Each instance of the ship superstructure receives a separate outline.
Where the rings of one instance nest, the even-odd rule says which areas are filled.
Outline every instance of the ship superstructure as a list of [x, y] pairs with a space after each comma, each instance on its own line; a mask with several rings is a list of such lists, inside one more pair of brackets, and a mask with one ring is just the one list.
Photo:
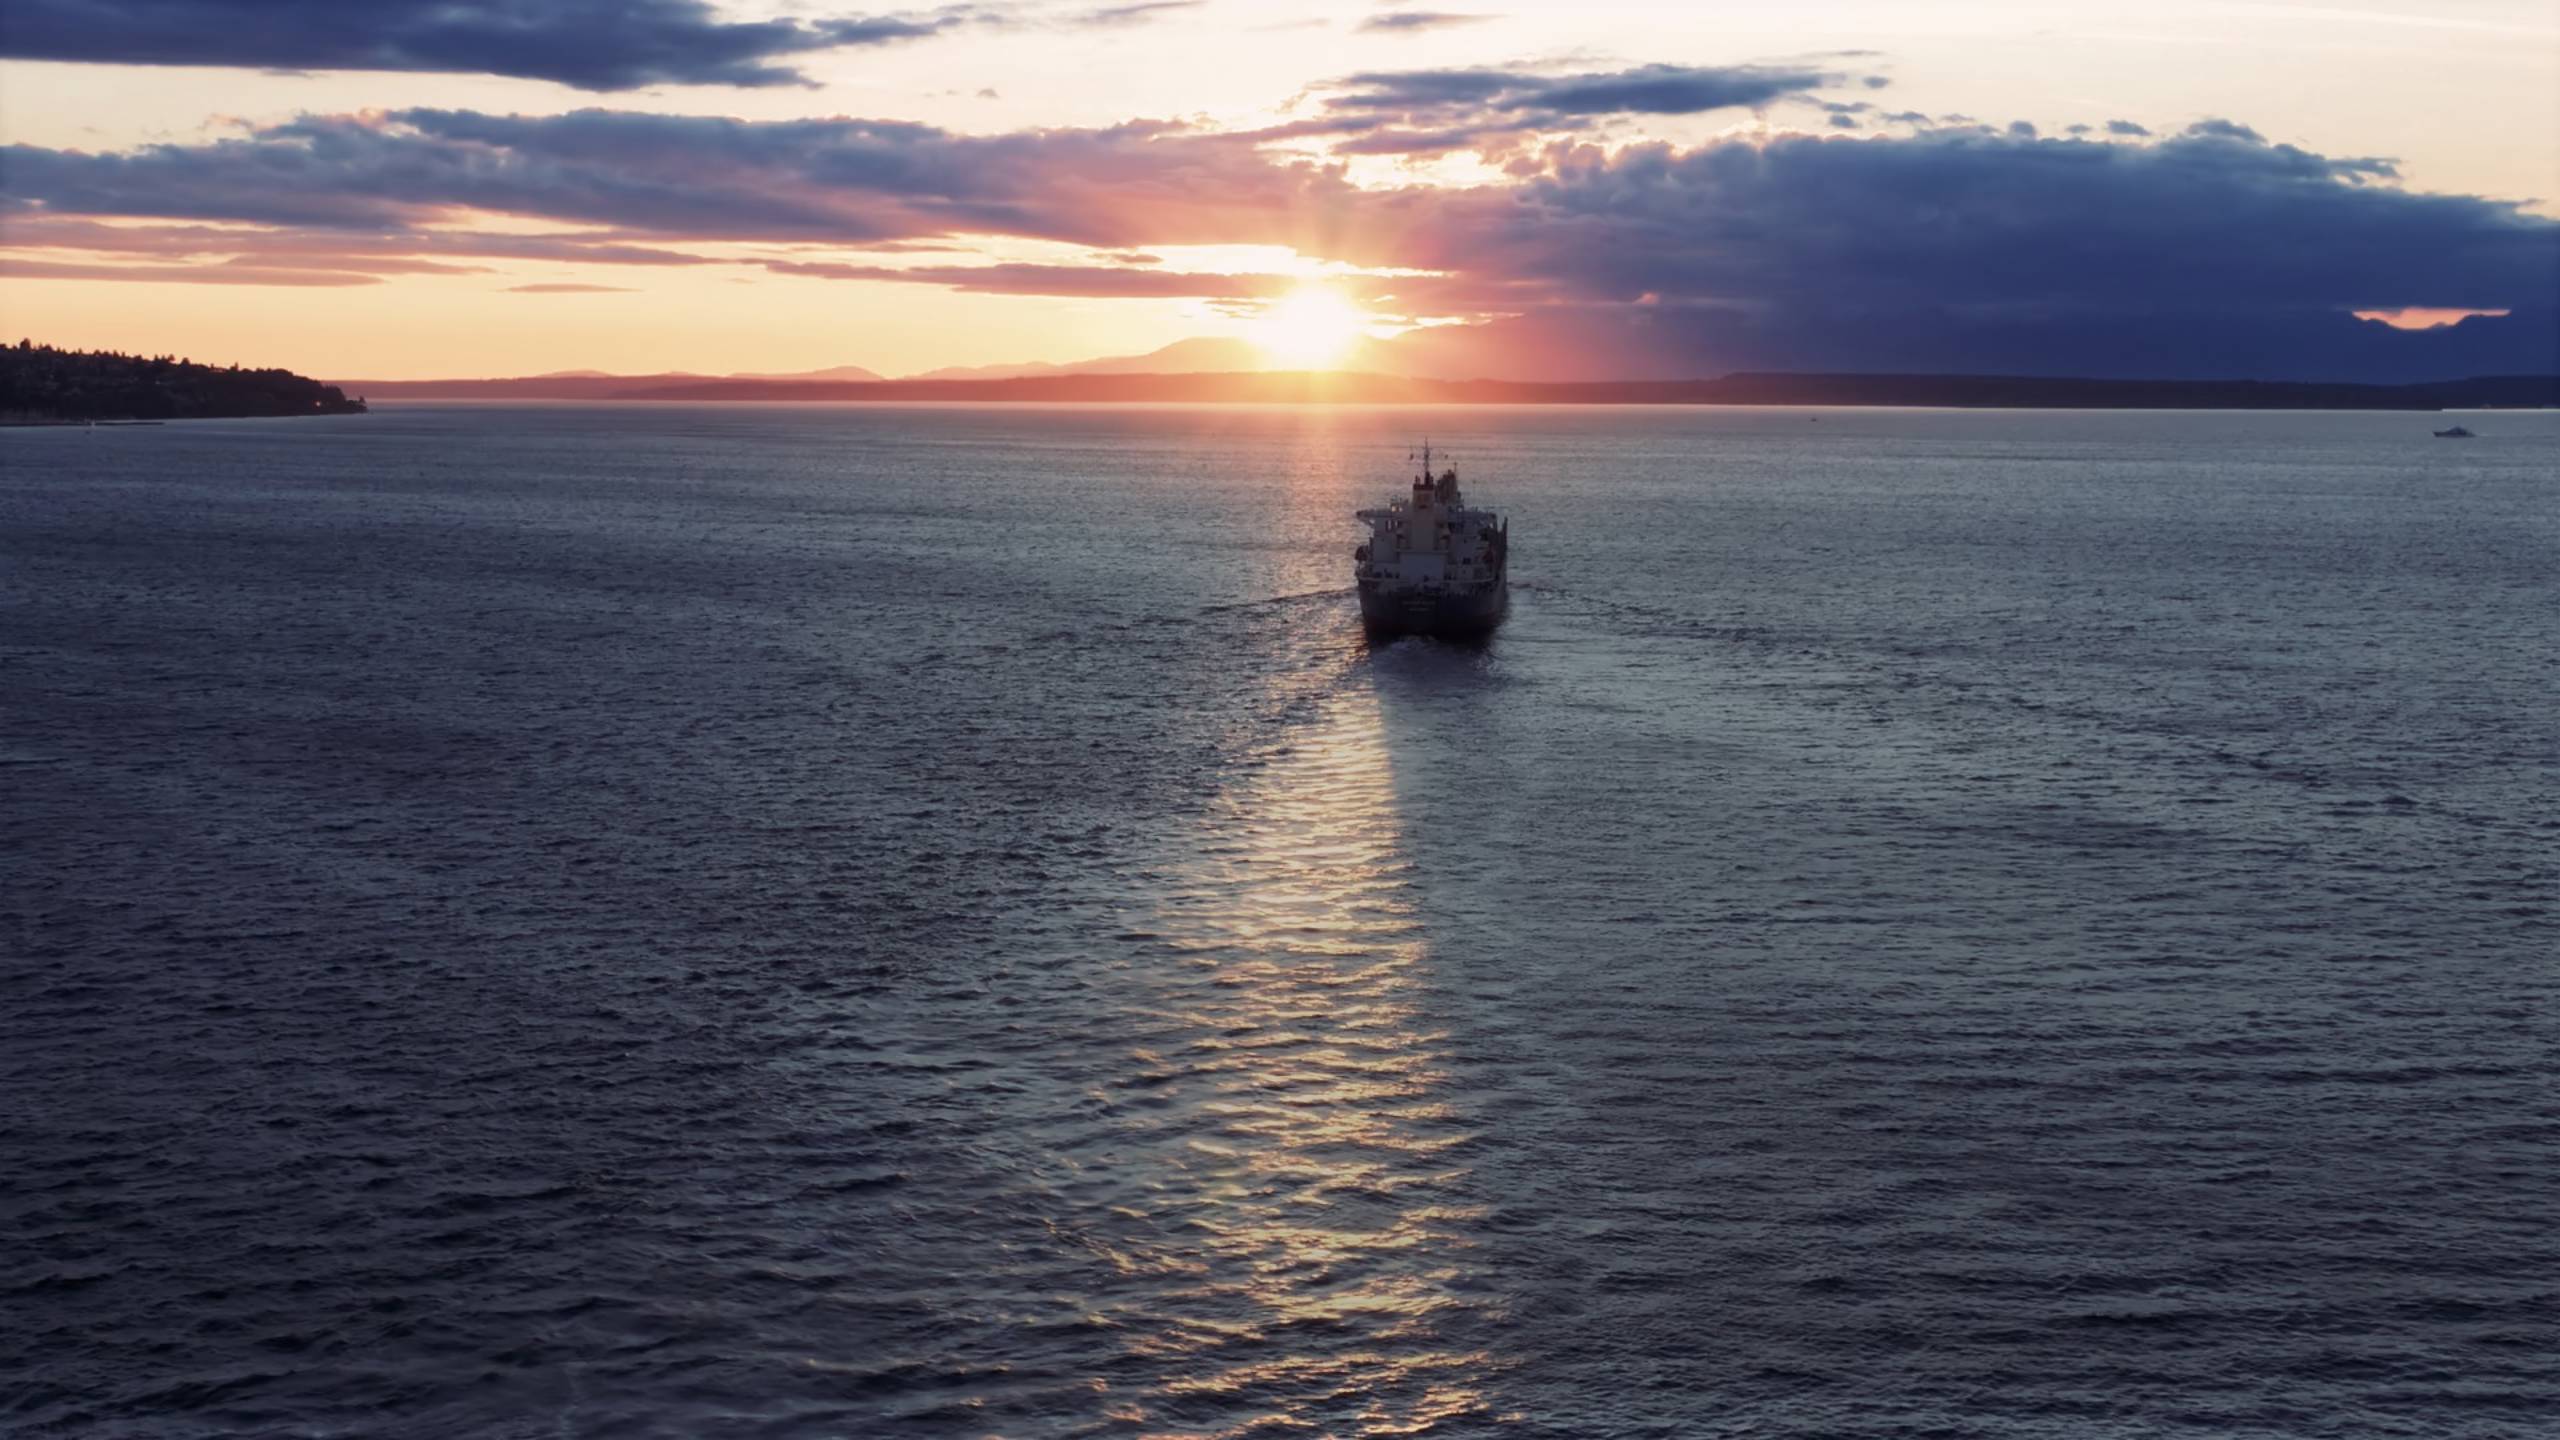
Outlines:
[[1431, 448], [1423, 446], [1408, 500], [1357, 512], [1371, 530], [1370, 539], [1355, 551], [1356, 577], [1364, 624], [1374, 637], [1415, 634], [1461, 639], [1482, 637], [1499, 624], [1507, 607], [1507, 522], [1493, 512], [1464, 505], [1454, 465], [1435, 472]]

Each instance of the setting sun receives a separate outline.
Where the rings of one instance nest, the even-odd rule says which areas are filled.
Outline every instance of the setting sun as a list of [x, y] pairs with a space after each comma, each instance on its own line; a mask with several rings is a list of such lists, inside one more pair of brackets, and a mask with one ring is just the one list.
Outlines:
[[1368, 317], [1338, 291], [1312, 285], [1300, 288], [1279, 301], [1254, 322], [1249, 336], [1275, 367], [1304, 370], [1328, 369], [1342, 361], [1363, 336]]

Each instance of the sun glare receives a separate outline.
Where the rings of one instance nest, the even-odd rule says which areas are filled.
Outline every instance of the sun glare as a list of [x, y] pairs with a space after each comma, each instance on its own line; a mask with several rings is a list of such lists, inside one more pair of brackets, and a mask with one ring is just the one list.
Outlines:
[[1249, 336], [1276, 368], [1296, 370], [1327, 370], [1342, 361], [1361, 338], [1368, 317], [1340, 293], [1321, 286], [1305, 286], [1278, 301], [1253, 322]]

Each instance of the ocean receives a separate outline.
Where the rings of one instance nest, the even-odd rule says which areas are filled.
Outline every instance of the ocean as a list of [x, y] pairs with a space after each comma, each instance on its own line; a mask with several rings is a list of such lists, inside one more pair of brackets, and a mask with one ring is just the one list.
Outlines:
[[[0, 1430], [22, 1435], [503, 1436], [2533, 1437], [2560, 1433], [2560, 413], [2465, 416], [2478, 440], [2434, 441], [2434, 415], [1582, 409], [1148, 409], [402, 405], [364, 416], [0, 434]], [[1348, 581], [1355, 509], [1397, 495], [1425, 437], [1513, 527], [1513, 613], [1487, 648], [1364, 643]]]

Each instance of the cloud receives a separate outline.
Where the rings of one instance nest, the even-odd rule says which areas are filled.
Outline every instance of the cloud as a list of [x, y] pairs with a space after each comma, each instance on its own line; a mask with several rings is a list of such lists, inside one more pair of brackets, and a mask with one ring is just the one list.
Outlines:
[[39, 200], [50, 212], [96, 216], [143, 216], [381, 232], [414, 229], [489, 213], [608, 228], [627, 238], [822, 242], [839, 246], [971, 234], [1021, 235], [1118, 249], [1153, 244], [1260, 242], [1303, 222], [1321, 242], [1327, 211], [1352, 195], [1340, 174], [1312, 164], [1274, 162], [1247, 140], [1156, 122], [968, 137], [909, 122], [837, 119], [763, 122], [594, 109], [542, 117], [415, 109], [386, 115], [311, 117], [204, 144], [151, 146], [105, 155], [17, 146], [0, 152], [0, 191], [22, 207]]
[[637, 293], [630, 287], [577, 283], [535, 283], [506, 287], [507, 293], [532, 294]]
[[1540, 134], [1578, 133], [1611, 118], [1642, 115], [1691, 115], [1731, 108], [1754, 108], [1805, 93], [1845, 78], [1809, 70], [1757, 66], [1701, 67], [1654, 64], [1624, 71], [1547, 74], [1498, 69], [1438, 69], [1360, 72], [1326, 85], [1319, 114], [1256, 133], [1259, 139], [1321, 138], [1339, 155], [1433, 155], [1468, 149], [1499, 150]]
[[1755, 66], [1703, 67], [1654, 64], [1623, 71], [1554, 75], [1495, 70], [1420, 70], [1359, 73], [1342, 80], [1324, 103], [1336, 114], [1503, 118], [1515, 123], [1550, 123], [1568, 119], [1621, 115], [1682, 115], [1758, 105], [1820, 87], [1833, 78], [1816, 71]]
[[[2374, 308], [2389, 303], [2482, 307], [2560, 304], [2560, 225], [2501, 202], [2403, 191], [2370, 183], [2370, 162], [2203, 134], [2135, 147], [1972, 130], [1900, 137], [1719, 142], [1685, 151], [1657, 143], [1606, 152], [1585, 145], [1557, 153], [1546, 172], [1451, 235], [1461, 249], [1489, 242], [1499, 253], [1453, 260], [1551, 276], [1589, 299], [1631, 299], [1642, 293], [1728, 304], [2027, 305], [2090, 311], [2120, 306]], [[2366, 292], [2437, 296], [2431, 300], [2355, 302]]]
[[[1303, 289], [1312, 282], [1304, 275], [1287, 273], [1180, 271], [1153, 268], [1152, 258], [1147, 265], [1066, 265], [1027, 263], [902, 267], [821, 261], [767, 260], [762, 267], [775, 274], [827, 280], [927, 284], [973, 293], [1093, 299], [1189, 299], [1249, 310]], [[1482, 301], [1487, 292], [1482, 282], [1438, 276], [1351, 273], [1327, 275], [1320, 283], [1353, 303], [1401, 312]]]
[[784, 59], [812, 52], [920, 38], [962, 22], [974, 12], [952, 8], [929, 15], [735, 21], [721, 19], [706, 0], [9, 0], [8, 22], [0, 27], [0, 56], [23, 59], [150, 65], [211, 65], [294, 71], [357, 70], [481, 73], [553, 81], [590, 91], [625, 90], [659, 83], [761, 86], [807, 83]]
[[1811, 72], [1750, 67], [1702, 68], [1657, 64], [1615, 74], [1569, 77], [1504, 101], [1504, 107], [1544, 114], [1583, 116], [1618, 114], [1679, 115], [1759, 105], [1821, 85], [1827, 77]]
[[466, 230], [428, 231], [248, 228], [186, 224], [109, 224], [74, 216], [21, 210], [8, 214], [5, 229], [0, 229], [0, 248], [66, 250], [197, 263], [287, 263], [303, 267], [364, 269], [386, 274], [433, 268], [457, 273], [486, 267], [432, 266], [423, 257], [531, 259], [613, 265], [702, 265], [716, 262], [696, 253], [630, 243], [609, 232], [570, 232], [547, 235], [505, 235]]
[[1302, 278], [1288, 275], [1172, 271], [1134, 267], [1049, 265], [1020, 263], [968, 266], [892, 267], [826, 262], [764, 261], [764, 268], [777, 274], [826, 279], [930, 284], [975, 293], [1087, 298], [1191, 298], [1225, 300], [1276, 298], [1305, 284]]
[[[2503, 201], [2402, 189], [2382, 159], [2320, 156], [2227, 122], [2144, 143], [2037, 137], [1973, 124], [1906, 133], [1728, 137], [1695, 146], [1558, 142], [1515, 150], [1508, 184], [1356, 187], [1337, 166], [1268, 149], [1272, 132], [1224, 133], [1159, 122], [967, 136], [906, 122], [849, 119], [760, 121], [591, 110], [546, 117], [418, 109], [380, 116], [311, 117], [221, 140], [100, 155], [20, 146], [0, 153], [0, 207], [10, 247], [124, 253], [163, 264], [205, 255], [316, 275], [327, 257], [449, 262], [513, 245], [622, 255], [626, 263], [745, 263], [803, 276], [952, 285], [1005, 293], [1258, 300], [1284, 276], [1207, 276], [1134, 263], [891, 268], [846, 255], [996, 236], [1069, 243], [1106, 258], [1152, 246], [1271, 244], [1358, 266], [1429, 272], [1342, 281], [1382, 313], [1441, 319], [1517, 315], [1512, 334], [1610, 336], [1610, 363], [1668, 374], [1795, 366], [1934, 369], [2027, 366], [2078, 372], [2380, 376], [2396, 365], [2521, 364], [2560, 347], [2560, 224]], [[1496, 72], [1439, 71], [1356, 78], [1344, 93], [1394, 94], [1400, 108], [1352, 113], [1351, 142], [1393, 136], [1407, 110], [1475, 116], [1548, 91]], [[2417, 308], [2514, 312], [2426, 332], [2390, 332], [2347, 313]], [[461, 228], [492, 212], [561, 229], [476, 243]]]
[[1424, 11], [1394, 11], [1369, 17], [1356, 28], [1362, 32], [1413, 33], [1479, 24], [1501, 18], [1492, 14]]
[[[2472, 322], [2477, 358], [2560, 364], [2560, 224], [2478, 197], [2414, 193], [2374, 183], [2373, 160], [2335, 159], [2217, 131], [2141, 146], [2044, 139], [1974, 129], [1901, 137], [1724, 141], [1684, 151], [1665, 145], [1560, 148], [1541, 173], [1499, 201], [1477, 196], [1429, 235], [1443, 243], [1407, 263], [1507, 278], [1555, 297], [1541, 311], [1626, 332], [1620, 353], [1695, 366], [1942, 369], [2010, 365], [2063, 373], [2377, 376], [2421, 352], [2368, 337], [2345, 312], [2402, 305], [2514, 310], [2513, 324]], [[2365, 294], [2431, 298], [2362, 302]]]
[[1172, 12], [1201, 8], [1206, 0], [1139, 0], [1139, 2], [1104, 7], [1085, 12], [1076, 18], [1076, 23], [1089, 26], [1112, 27], [1144, 23], [1163, 17]]
[[2191, 124], [2184, 133], [2190, 136], [2221, 138], [2241, 141], [2253, 144], [2264, 144], [2264, 137], [2254, 129], [2226, 119], [2210, 118]]
[[299, 270], [261, 266], [215, 267], [86, 264], [14, 259], [0, 259], [0, 278], [23, 280], [88, 280], [121, 282], [316, 287], [354, 286], [380, 284], [380, 276], [337, 270]]
[[[414, 274], [456, 275], [486, 273], [488, 266], [458, 265], [410, 255], [324, 253], [305, 252], [292, 256], [292, 264], [307, 270], [336, 270], [375, 276]], [[264, 268], [275, 258], [272, 254], [245, 253], [234, 255], [220, 262], [223, 268]]]
[[2112, 119], [2106, 122], [2105, 131], [2112, 136], [2135, 138], [2149, 137], [2152, 133], [2148, 128], [2135, 122], [2119, 119]]

